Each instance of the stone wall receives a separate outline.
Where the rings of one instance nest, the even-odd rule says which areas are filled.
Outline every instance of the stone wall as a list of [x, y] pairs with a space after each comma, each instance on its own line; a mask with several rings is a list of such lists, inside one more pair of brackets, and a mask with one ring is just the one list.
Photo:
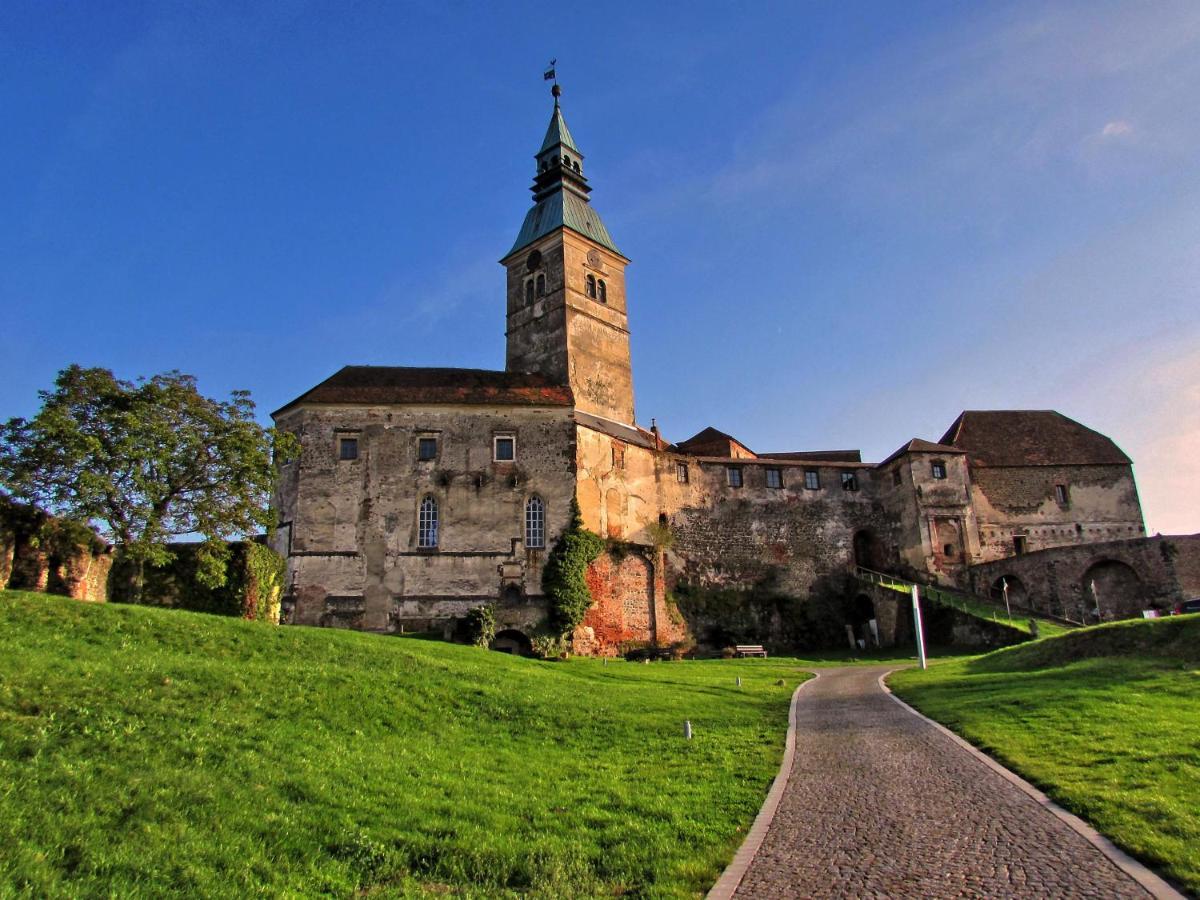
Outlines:
[[1188, 584], [1200, 566], [1200, 536], [1163, 537], [1159, 536], [1046, 549], [970, 567], [969, 586], [973, 592], [1002, 599], [998, 589], [1002, 577], [1008, 585], [1010, 602], [1077, 621], [1096, 622], [1096, 599], [1090, 586], [1095, 581], [1101, 620], [1138, 616], [1144, 608], [1166, 609], [1183, 599], [1186, 591], [1181, 581]]
[[[287, 620], [300, 624], [335, 625], [388, 632], [445, 628], [472, 607], [513, 595], [538, 604], [545, 554], [568, 523], [574, 484], [574, 432], [568, 409], [459, 405], [298, 407], [280, 418], [278, 425], [300, 435], [303, 452], [281, 476], [277, 505], [282, 516], [275, 547], [288, 558]], [[526, 503], [536, 495], [545, 507], [545, 548], [525, 546]], [[436, 548], [419, 547], [419, 506], [426, 496], [437, 501], [439, 528]], [[511, 435], [517, 443], [514, 461], [494, 460], [494, 437]], [[419, 438], [435, 438], [438, 447], [434, 459], [418, 460]], [[340, 459], [339, 442], [349, 437], [357, 441], [357, 459]]]
[[[1127, 465], [1080, 465], [1076, 466], [973, 467], [971, 473], [972, 501], [980, 533], [979, 561], [986, 562], [1015, 554], [1014, 537], [1022, 537], [1027, 551], [1141, 537], [1144, 533], [1144, 525], [1131, 467]], [[1063, 485], [1068, 491], [1067, 503], [1057, 502], [1055, 485]]]

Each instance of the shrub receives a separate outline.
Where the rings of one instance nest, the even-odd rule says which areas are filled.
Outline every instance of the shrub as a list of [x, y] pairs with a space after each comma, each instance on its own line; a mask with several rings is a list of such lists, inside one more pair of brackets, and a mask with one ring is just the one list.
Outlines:
[[465, 625], [468, 641], [476, 646], [486, 648], [490, 646], [496, 634], [496, 625], [494, 605], [490, 603], [473, 608], [467, 613]]
[[586, 571], [589, 564], [597, 558], [604, 548], [604, 543], [600, 537], [584, 528], [577, 500], [573, 498], [571, 504], [571, 522], [549, 555], [543, 573], [542, 586], [550, 604], [551, 627], [560, 635], [567, 635], [580, 625], [593, 601], [586, 579]]

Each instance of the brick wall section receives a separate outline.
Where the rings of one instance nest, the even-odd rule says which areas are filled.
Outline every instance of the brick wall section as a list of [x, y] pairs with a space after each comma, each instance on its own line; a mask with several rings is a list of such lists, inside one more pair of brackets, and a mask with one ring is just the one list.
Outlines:
[[594, 601], [581, 626], [583, 633], [577, 643], [589, 645], [589, 651], [598, 655], [615, 655], [623, 643], [644, 643], [666, 645], [686, 640], [688, 636], [686, 626], [667, 602], [663, 567], [652, 550], [631, 549], [625, 552], [606, 552], [589, 566], [586, 577]]

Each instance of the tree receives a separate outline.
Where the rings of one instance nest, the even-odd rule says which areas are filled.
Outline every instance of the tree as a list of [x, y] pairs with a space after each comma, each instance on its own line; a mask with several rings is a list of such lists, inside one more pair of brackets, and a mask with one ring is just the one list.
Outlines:
[[235, 391], [225, 403], [200, 395], [194, 377], [174, 371], [133, 382], [118, 380], [109, 369], [72, 366], [59, 372], [53, 391], [39, 391], [43, 407], [32, 420], [15, 418], [0, 426], [0, 484], [14, 495], [60, 516], [96, 523], [134, 565], [133, 595], [139, 596], [144, 564], [163, 564], [171, 558], [166, 543], [171, 537], [190, 534], [204, 536], [198, 578], [212, 587], [223, 584], [228, 540], [272, 525], [269, 504], [274, 478], [273, 454], [282, 461], [294, 451], [294, 437], [263, 428], [253, 419], [254, 405], [247, 391]]

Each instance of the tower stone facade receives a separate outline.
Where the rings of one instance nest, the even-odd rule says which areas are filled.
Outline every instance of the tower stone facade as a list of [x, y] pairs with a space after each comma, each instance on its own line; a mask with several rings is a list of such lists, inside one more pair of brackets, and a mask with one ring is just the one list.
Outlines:
[[591, 189], [584, 174], [584, 159], [566, 125], [557, 98], [544, 141], [535, 158], [534, 205], [529, 211], [512, 249], [502, 261], [507, 270], [507, 340], [506, 369], [510, 372], [537, 373], [570, 385], [578, 408], [588, 413], [629, 425], [635, 422], [624, 270], [629, 260], [620, 253], [588, 197]]

